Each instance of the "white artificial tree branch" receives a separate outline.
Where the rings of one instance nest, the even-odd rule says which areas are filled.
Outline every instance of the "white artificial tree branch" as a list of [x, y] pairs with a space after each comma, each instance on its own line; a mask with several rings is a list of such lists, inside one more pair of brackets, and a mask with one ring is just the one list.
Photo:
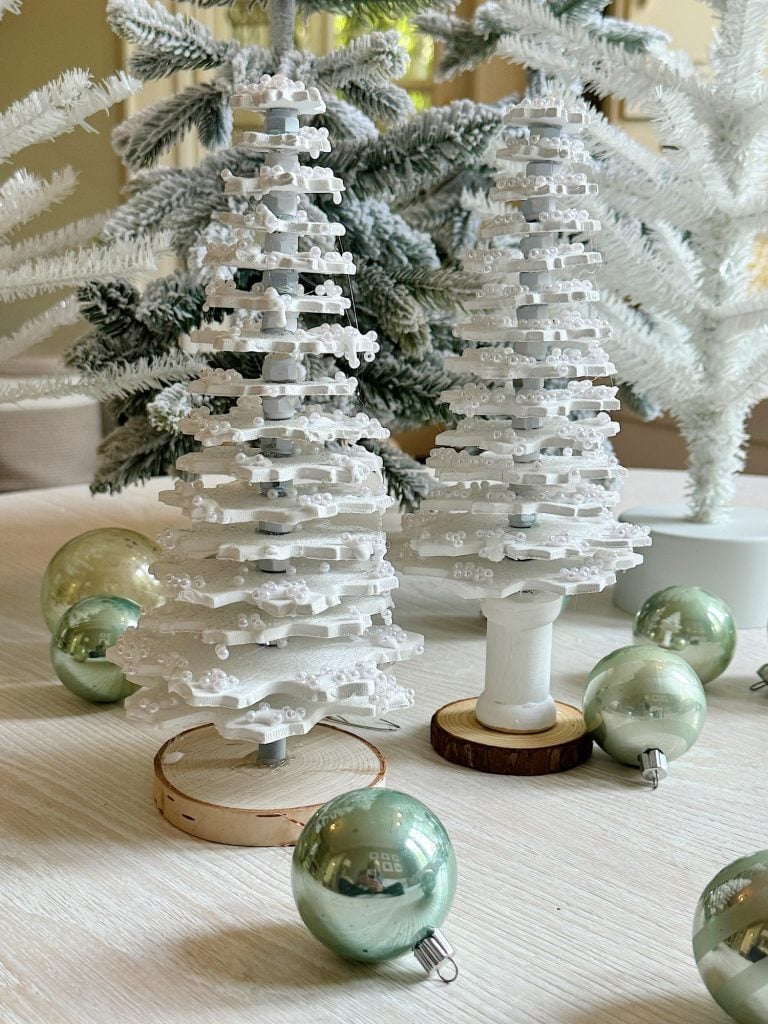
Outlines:
[[602, 228], [599, 242], [605, 263], [603, 274], [622, 288], [625, 296], [632, 301], [646, 306], [650, 303], [672, 315], [676, 315], [688, 328], [694, 328], [698, 323], [701, 305], [706, 298], [692, 288], [680, 289], [662, 252], [655, 246], [653, 238], [644, 233], [642, 225], [637, 220], [621, 218], [598, 201], [590, 204], [600, 221]]
[[0, 0], [0, 21], [6, 13], [19, 14], [21, 9], [22, 0]]
[[0, 363], [3, 363], [51, 337], [59, 327], [75, 323], [80, 317], [78, 302], [75, 296], [69, 296], [50, 307], [42, 313], [28, 320], [13, 333], [0, 339]]
[[[617, 364], [618, 378], [631, 382], [642, 381], [643, 392], [655, 403], [668, 409], [674, 396], [682, 395], [684, 401], [696, 397], [701, 377], [701, 369], [694, 346], [677, 325], [663, 322], [651, 325], [634, 309], [622, 300], [609, 294], [603, 294], [598, 309], [615, 327], [612, 348]], [[649, 365], [655, 368], [651, 375], [648, 371]]]
[[516, 30], [514, 34], [501, 38], [497, 51], [499, 55], [521, 60], [529, 67], [546, 70], [567, 80], [588, 82], [599, 95], [611, 94], [634, 103], [642, 103], [659, 84], [686, 94], [699, 109], [706, 110], [712, 101], [712, 88], [695, 69], [687, 54], [681, 51], [630, 53], [621, 46], [596, 37], [593, 33], [574, 22], [559, 19], [546, 8], [532, 0], [504, 0], [503, 5], [506, 17]]
[[29, 145], [53, 139], [78, 127], [93, 130], [86, 120], [98, 112], [103, 111], [138, 91], [141, 83], [121, 71], [98, 84], [94, 83], [89, 73], [81, 69], [72, 69], [16, 102], [0, 115], [0, 161], [8, 159]]
[[52, 174], [48, 181], [39, 178], [22, 169], [18, 171], [0, 185], [0, 238], [4, 237], [53, 205], [62, 201], [71, 195], [77, 183], [77, 175], [72, 169], [67, 167]]
[[654, 115], [653, 120], [660, 138], [664, 139], [666, 145], [674, 148], [674, 157], [669, 157], [675, 176], [691, 182], [704, 192], [708, 203], [724, 208], [731, 205], [735, 198], [710, 144], [709, 129], [696, 115], [695, 110], [687, 96], [659, 86], [655, 91]]
[[661, 258], [665, 260], [670, 273], [678, 282], [679, 287], [698, 290], [704, 272], [704, 268], [698, 255], [679, 229], [664, 220], [659, 220], [646, 227], [649, 240]]
[[203, 357], [189, 357], [175, 352], [152, 359], [142, 358], [133, 363], [111, 367], [93, 374], [65, 374], [46, 377], [16, 380], [0, 383], [0, 403], [15, 403], [32, 399], [83, 395], [102, 402], [117, 397], [126, 397], [135, 393], [158, 389], [168, 384], [197, 377], [206, 364]]
[[33, 236], [14, 245], [0, 245], [0, 268], [12, 267], [26, 260], [52, 254], [80, 246], [98, 236], [109, 214], [100, 214], [73, 222], [60, 229]]
[[6, 270], [0, 281], [0, 301], [7, 302], [57, 290], [66, 287], [73, 287], [91, 280], [108, 278], [131, 272], [157, 270], [157, 257], [170, 250], [170, 234], [162, 233], [150, 239], [126, 240], [119, 239], [111, 243], [70, 251], [51, 258], [45, 257], [28, 261], [11, 270]]
[[763, 69], [765, 64], [766, 20], [768, 13], [764, 0], [728, 0], [722, 7], [722, 18], [718, 34], [718, 43], [713, 53], [713, 63], [716, 69], [715, 85], [720, 94], [738, 101], [743, 100], [752, 103], [764, 85]]

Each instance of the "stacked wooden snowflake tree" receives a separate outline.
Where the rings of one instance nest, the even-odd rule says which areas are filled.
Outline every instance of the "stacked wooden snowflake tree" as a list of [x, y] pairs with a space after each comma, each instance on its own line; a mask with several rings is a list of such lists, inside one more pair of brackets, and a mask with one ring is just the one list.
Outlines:
[[[342, 226], [308, 214], [307, 196], [326, 193], [339, 203], [344, 185], [329, 169], [300, 163], [300, 156], [330, 151], [327, 130], [299, 125], [299, 117], [326, 109], [318, 90], [276, 74], [233, 93], [232, 106], [264, 113], [264, 130], [243, 132], [240, 144], [265, 155], [257, 177], [240, 179], [223, 172], [226, 193], [248, 198], [248, 212], [223, 215], [235, 241], [209, 245], [204, 262], [218, 270], [207, 290], [207, 306], [234, 311], [221, 323], [201, 327], [191, 340], [221, 350], [263, 354], [262, 377], [247, 380], [237, 371], [208, 370], [189, 388], [197, 397], [234, 400], [227, 413], [212, 412], [207, 403], [195, 408], [182, 425], [203, 447], [178, 459], [178, 468], [193, 475], [225, 474], [232, 483], [179, 482], [160, 497], [193, 520], [189, 530], [167, 529], [161, 538], [168, 556], [152, 570], [167, 582], [170, 600], [125, 635], [112, 654], [141, 689], [126, 702], [131, 714], [156, 721], [180, 716], [212, 723], [223, 737], [259, 745], [255, 763], [279, 766], [273, 776], [290, 765], [292, 745], [285, 739], [304, 735], [326, 715], [375, 716], [409, 705], [413, 697], [382, 666], [420, 654], [422, 639], [392, 624], [390, 606], [397, 579], [388, 561], [380, 516], [392, 501], [386, 494], [379, 458], [356, 443], [362, 438], [384, 438], [388, 433], [374, 418], [333, 409], [333, 399], [344, 401], [355, 393], [356, 380], [343, 374], [309, 379], [304, 367], [305, 354], [342, 356], [352, 368], [375, 357], [376, 335], [333, 321], [305, 330], [298, 325], [303, 314], [345, 318], [351, 302], [332, 278], [355, 273], [352, 255], [335, 248]], [[248, 291], [238, 288], [233, 278], [236, 268], [262, 275]]]
[[[552, 97], [533, 97], [508, 110], [504, 123], [524, 131], [509, 139], [497, 156], [524, 168], [500, 173], [489, 198], [503, 209], [482, 223], [483, 238], [515, 237], [517, 248], [476, 250], [467, 257], [467, 269], [488, 275], [489, 281], [469, 304], [471, 316], [456, 327], [457, 335], [473, 343], [460, 357], [448, 357], [448, 369], [479, 379], [444, 394], [453, 412], [465, 418], [436, 438], [439, 445], [429, 460], [442, 486], [404, 525], [412, 551], [405, 571], [442, 577], [462, 596], [483, 598], [488, 624], [486, 688], [471, 711], [482, 725], [507, 732], [533, 733], [556, 727], [558, 710], [549, 692], [551, 626], [563, 596], [598, 591], [615, 582], [615, 571], [631, 568], [641, 560], [632, 547], [648, 542], [645, 530], [616, 522], [610, 511], [619, 495], [603, 486], [626, 473], [603, 443], [619, 429], [607, 413], [618, 408], [615, 387], [594, 384], [590, 378], [610, 376], [614, 369], [600, 343], [609, 336], [609, 328], [588, 306], [599, 298], [588, 275], [600, 261], [600, 255], [572, 237], [592, 234], [600, 227], [578, 203], [597, 189], [579, 168], [586, 156], [578, 136], [589, 116], [580, 104]], [[478, 752], [453, 735], [441, 751], [452, 759], [477, 765]], [[528, 771], [531, 764], [505, 748], [498, 771]], [[587, 756], [590, 745], [584, 740], [573, 758]], [[552, 741], [541, 738], [538, 745], [548, 750]], [[455, 713], [470, 714], [467, 701]]]

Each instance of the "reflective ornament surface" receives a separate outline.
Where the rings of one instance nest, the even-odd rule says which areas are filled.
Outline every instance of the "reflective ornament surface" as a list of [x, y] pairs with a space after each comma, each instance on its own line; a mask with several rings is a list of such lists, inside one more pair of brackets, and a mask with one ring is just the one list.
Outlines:
[[732, 659], [736, 643], [736, 628], [730, 609], [719, 597], [699, 587], [691, 586], [671, 586], [654, 594], [642, 605], [634, 621], [633, 633], [637, 643], [653, 643], [682, 657], [696, 672], [703, 684], [716, 678], [726, 669]]
[[62, 614], [83, 598], [98, 595], [115, 595], [134, 601], [149, 611], [164, 602], [163, 586], [149, 572], [150, 563], [162, 557], [162, 550], [143, 534], [128, 529], [108, 527], [92, 530], [73, 538], [57, 551], [49, 563], [43, 578], [41, 594], [42, 611], [49, 628], [53, 632]]
[[682, 658], [656, 646], [628, 646], [617, 650], [600, 660], [589, 675], [583, 706], [586, 725], [594, 740], [610, 755], [622, 763], [637, 766], [640, 755], [650, 749], [660, 749], [670, 761], [684, 754], [699, 736], [706, 716], [706, 699], [703, 687], [696, 673]]
[[768, 849], [738, 859], [719, 872], [706, 887], [697, 905], [693, 928], [693, 948], [698, 969], [709, 992], [726, 1013], [740, 1024], [767, 1024], [768, 1013]]
[[299, 913], [312, 934], [340, 956], [357, 961], [385, 961], [405, 954], [441, 925], [451, 907], [456, 887], [456, 863], [452, 844], [441, 822], [423, 803], [395, 790], [367, 788], [348, 792], [326, 803], [308, 821], [295, 848], [292, 866], [292, 887]]
[[108, 661], [105, 656], [105, 651], [119, 639], [128, 627], [136, 627], [140, 614], [139, 605], [132, 601], [111, 595], [85, 598], [66, 611], [59, 621], [51, 641], [51, 656], [54, 668], [60, 680], [67, 688], [80, 697], [94, 703], [121, 701], [139, 688], [127, 681], [122, 670]]

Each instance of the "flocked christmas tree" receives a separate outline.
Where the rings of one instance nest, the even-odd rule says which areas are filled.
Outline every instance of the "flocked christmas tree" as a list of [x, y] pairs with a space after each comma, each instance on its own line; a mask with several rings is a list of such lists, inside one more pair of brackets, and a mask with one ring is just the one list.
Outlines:
[[[481, 597], [488, 622], [486, 689], [477, 701], [449, 705], [436, 715], [432, 736], [437, 749], [452, 760], [493, 771], [529, 774], [561, 770], [587, 757], [591, 745], [575, 710], [555, 703], [550, 693], [551, 628], [563, 596], [599, 591], [615, 581], [616, 573], [642, 561], [632, 548], [649, 542], [643, 528], [616, 522], [610, 511], [619, 495], [603, 486], [626, 474], [602, 443], [619, 430], [608, 414], [618, 406], [615, 387], [591, 382], [614, 371], [602, 344], [610, 338], [609, 326], [590, 309], [599, 297], [591, 278], [601, 255], [572, 237], [591, 235], [600, 228], [583, 207], [584, 199], [597, 191], [580, 168], [587, 159], [579, 136], [590, 117], [581, 103], [550, 97], [533, 97], [510, 108], [503, 120], [517, 132], [497, 154], [506, 168], [498, 174], [489, 198], [504, 209], [482, 223], [483, 239], [515, 238], [516, 244], [506, 249], [482, 248], [468, 255], [467, 268], [486, 275], [488, 282], [468, 305], [471, 315], [456, 325], [457, 335], [472, 343], [460, 356], [447, 359], [448, 369], [477, 378], [443, 395], [460, 422], [437, 437], [438, 447], [429, 460], [442, 486], [404, 524], [411, 551], [403, 555], [406, 571], [440, 577], [462, 597]], [[522, 744], [508, 734], [541, 733]]]
[[[391, 624], [391, 595], [398, 582], [388, 561], [380, 517], [389, 504], [380, 459], [357, 444], [360, 439], [385, 439], [388, 433], [375, 418], [334, 409], [334, 402], [354, 395], [357, 381], [338, 370], [332, 377], [316, 372], [307, 357], [332, 356], [354, 368], [376, 356], [376, 336], [349, 323], [349, 280], [356, 270], [352, 255], [337, 244], [344, 227], [332, 219], [311, 219], [304, 204], [308, 196], [327, 195], [340, 202], [344, 185], [329, 167], [299, 161], [330, 152], [328, 129], [299, 124], [326, 109], [318, 90], [279, 74], [234, 91], [231, 105], [264, 114], [263, 127], [242, 133], [240, 149], [265, 155], [255, 177], [222, 173], [227, 193], [247, 197], [248, 209], [222, 215], [237, 240], [208, 246], [204, 262], [219, 272], [206, 289], [208, 307], [227, 311], [223, 321], [194, 331], [192, 343], [263, 355], [262, 375], [252, 380], [233, 369], [209, 369], [189, 389], [192, 396], [213, 396], [232, 406], [224, 413], [196, 407], [180, 425], [202, 447], [179, 458], [179, 469], [203, 476], [227, 474], [230, 484], [179, 483], [160, 497], [193, 520], [189, 530], [168, 529], [162, 537], [167, 557], [152, 570], [167, 582], [170, 600], [124, 636], [112, 654], [141, 689], [125, 703], [133, 715], [153, 722], [176, 718], [213, 723], [223, 738], [247, 741], [257, 752], [250, 762], [277, 768], [266, 776], [270, 786], [280, 786], [280, 771], [311, 775], [304, 755], [286, 740], [304, 736], [326, 715], [374, 717], [411, 704], [412, 692], [400, 686], [386, 666], [421, 652], [421, 638]], [[245, 289], [236, 281], [240, 268], [259, 271], [262, 279]], [[322, 320], [307, 330], [300, 321], [311, 314]], [[321, 803], [330, 794], [320, 790], [309, 803]], [[258, 795], [265, 785], [251, 774]], [[300, 811], [290, 812], [295, 833]]]
[[[64, 167], [45, 180], [19, 168], [0, 184], [0, 303], [16, 303], [40, 295], [75, 289], [90, 280], [105, 282], [127, 273], [156, 270], [155, 257], [167, 244], [167, 238], [150, 239], [141, 231], [130, 240], [117, 238], [107, 245], [94, 242], [106, 219], [98, 214], [68, 224], [61, 228], [14, 241], [14, 236], [51, 207], [66, 200], [77, 187], [77, 174], [72, 167]], [[90, 119], [139, 90], [139, 80], [119, 72], [98, 85], [84, 69], [74, 68], [0, 111], [0, 165], [13, 159], [28, 147], [50, 141], [78, 128], [92, 129]], [[106, 367], [94, 374], [57, 375], [0, 383], [0, 401], [13, 402], [45, 395], [88, 394], [96, 398], [133, 391], [136, 373], [122, 375], [119, 384], [113, 368]], [[0, 339], [0, 364], [10, 360], [54, 335], [59, 328], [76, 323], [81, 318], [75, 296], [69, 294], [38, 314], [29, 317], [12, 333]], [[169, 377], [176, 379], [170, 371], [174, 358], [150, 362], [140, 358], [141, 387], [162, 387]], [[22, 0], [0, 0], [0, 21], [5, 13], [19, 13]]]
[[[442, 353], [451, 348], [450, 317], [457, 299], [472, 292], [456, 261], [457, 252], [472, 239], [474, 216], [461, 205], [463, 192], [488, 186], [481, 158], [498, 127], [497, 111], [466, 101], [416, 113], [407, 91], [395, 83], [404, 73], [407, 59], [395, 32], [373, 31], [321, 57], [294, 48], [294, 20], [320, 10], [353, 17], [382, 12], [366, 0], [273, 0], [269, 22], [280, 25], [280, 48], [216, 40], [201, 23], [143, 0], [109, 0], [108, 14], [115, 31], [135, 46], [130, 71], [147, 81], [185, 69], [213, 69], [211, 82], [198, 83], [134, 116], [116, 131], [116, 146], [134, 176], [129, 199], [107, 225], [107, 237], [132, 237], [147, 230], [170, 229], [184, 269], [151, 284], [142, 295], [128, 286], [92, 287], [83, 294], [84, 312], [96, 330], [73, 354], [74, 365], [92, 372], [110, 364], [130, 373], [138, 358], [175, 351], [180, 339], [200, 324], [207, 272], [196, 257], [211, 242], [231, 242], [231, 228], [217, 219], [219, 212], [243, 212], [243, 196], [219, 188], [222, 169], [241, 177], [257, 176], [264, 154], [231, 144], [232, 112], [227, 100], [234, 88], [279, 70], [322, 90], [327, 110], [313, 119], [312, 127], [327, 127], [334, 139], [334, 162], [347, 187], [345, 202], [333, 216], [344, 224], [348, 246], [360, 261], [352, 286], [358, 325], [379, 335], [380, 357], [360, 375], [358, 395], [363, 406], [397, 431], [438, 420], [440, 393], [449, 383], [442, 369]], [[105, 442], [95, 490], [115, 490], [131, 482], [169, 471], [191, 442], [178, 428], [189, 408], [182, 387], [159, 388], [150, 383], [141, 394], [112, 404], [118, 427]], [[390, 443], [373, 440], [367, 443], [384, 457], [386, 476], [394, 494], [412, 502], [424, 489], [424, 473]], [[193, 169], [153, 167], [161, 155], [194, 127], [211, 154]], [[259, 355], [216, 351], [205, 355], [210, 367], [258, 373]], [[326, 218], [333, 203], [321, 192], [305, 202], [310, 218]], [[385, 9], [393, 18], [420, 8], [421, 0], [392, 0]], [[239, 280], [258, 281], [259, 272], [242, 268]]]

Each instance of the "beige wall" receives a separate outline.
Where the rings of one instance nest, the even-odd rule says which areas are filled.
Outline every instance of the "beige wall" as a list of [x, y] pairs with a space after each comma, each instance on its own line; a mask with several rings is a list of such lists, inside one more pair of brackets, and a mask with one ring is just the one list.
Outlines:
[[[26, 0], [19, 15], [6, 14], [0, 25], [0, 44], [4, 58], [0, 63], [0, 111], [64, 71], [74, 67], [88, 68], [96, 79], [102, 79], [122, 66], [120, 44], [105, 20], [105, 0]], [[44, 142], [22, 151], [16, 160], [2, 167], [0, 175], [4, 178], [19, 166], [44, 177], [67, 164], [79, 172], [79, 187], [72, 197], [31, 222], [14, 239], [62, 226], [69, 221], [100, 212], [117, 204], [124, 179], [122, 166], [110, 147], [111, 130], [120, 121], [122, 114], [119, 106], [106, 113], [98, 113], [91, 121], [97, 132], [88, 132], [78, 129], [52, 142]], [[51, 303], [51, 297], [43, 296], [33, 300], [0, 306], [0, 335], [11, 332], [28, 316]], [[77, 329], [59, 333], [58, 347], [62, 347]]]

